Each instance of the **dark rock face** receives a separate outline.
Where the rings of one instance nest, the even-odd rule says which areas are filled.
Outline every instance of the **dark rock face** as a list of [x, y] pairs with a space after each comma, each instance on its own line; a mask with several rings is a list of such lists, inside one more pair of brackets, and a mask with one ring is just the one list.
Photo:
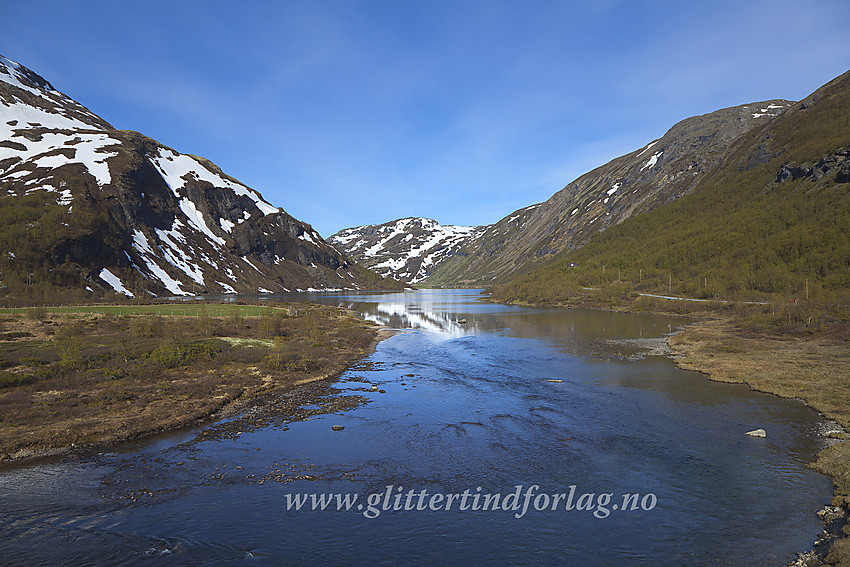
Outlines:
[[73, 262], [81, 264], [89, 262], [100, 255], [102, 251], [102, 244], [100, 239], [95, 235], [88, 234], [75, 239], [65, 241], [55, 248], [54, 257], [54, 261], [58, 263]]
[[773, 157], [765, 146], [761, 144], [757, 149], [751, 156], [747, 164], [746, 169], [750, 170], [760, 165], [768, 163]]
[[777, 174], [775, 182], [780, 183], [808, 178], [812, 181], [816, 181], [824, 177], [833, 177], [837, 183], [845, 183], [850, 182], [850, 149], [840, 149], [832, 154], [819, 159], [813, 166], [805, 165], [783, 165]]
[[250, 293], [291, 291], [310, 288], [357, 288], [367, 285], [349, 258], [326, 242], [309, 226], [263, 200], [259, 193], [234, 180], [206, 159], [179, 153], [137, 132], [119, 131], [78, 103], [55, 90], [46, 80], [22, 66], [0, 56], [0, 199], [11, 205], [21, 199], [39, 197], [44, 203], [44, 214], [60, 220], [54, 231], [44, 229], [37, 220], [27, 227], [39, 246], [17, 249], [14, 242], [2, 242], [9, 252], [0, 260], [0, 273], [10, 273], [21, 262], [52, 272], [51, 265], [67, 266], [62, 284], [92, 289], [124, 289], [152, 295], [204, 293]]
[[779, 183], [789, 180], [796, 180], [811, 176], [813, 172], [812, 168], [808, 167], [795, 167], [783, 166], [778, 173], [775, 181]]

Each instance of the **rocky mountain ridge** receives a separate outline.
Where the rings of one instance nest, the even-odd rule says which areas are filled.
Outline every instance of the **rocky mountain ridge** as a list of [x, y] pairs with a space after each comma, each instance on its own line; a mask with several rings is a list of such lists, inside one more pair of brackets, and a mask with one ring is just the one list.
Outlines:
[[[594, 235], [631, 217], [672, 202], [691, 192], [702, 177], [719, 164], [735, 141], [758, 126], [773, 119], [794, 103], [784, 100], [771, 100], [723, 109], [701, 116], [686, 119], [673, 126], [664, 136], [629, 154], [616, 158], [573, 181], [546, 201], [517, 210], [492, 225], [482, 227], [455, 242], [418, 282], [440, 285], [484, 285], [505, 280], [515, 274], [525, 272], [563, 253], [580, 247]], [[408, 275], [406, 267], [396, 271], [391, 264], [386, 264], [383, 273], [399, 277]], [[352, 248], [350, 242], [336, 240], [339, 248], [355, 255], [359, 252]], [[373, 256], [393, 255], [393, 250], [372, 247]], [[355, 229], [364, 234], [384, 224]], [[406, 238], [406, 234], [398, 234], [390, 244]], [[350, 229], [336, 234], [347, 234]]]
[[237, 293], [263, 293], [315, 289], [354, 289], [381, 284], [380, 279], [358, 266], [306, 224], [265, 201], [259, 193], [222, 172], [216, 165], [202, 158], [178, 152], [137, 132], [118, 130], [74, 100], [57, 91], [48, 81], [21, 65], [0, 56], [0, 211], [3, 227], [0, 234], [0, 278], [7, 294], [26, 293], [32, 287], [85, 289], [92, 294], [109, 289], [127, 296], [147, 296]]
[[699, 178], [697, 185], [681, 198], [631, 218], [592, 237], [585, 245], [560, 256], [557, 260], [492, 287], [494, 299], [551, 305], [569, 302], [591, 287], [590, 301], [608, 302], [632, 299], [634, 293], [671, 295], [710, 300], [749, 300], [787, 307], [785, 314], [774, 308], [768, 328], [797, 333], [840, 322], [850, 287], [850, 83], [850, 70], [741, 136], [725, 152], [718, 164]]

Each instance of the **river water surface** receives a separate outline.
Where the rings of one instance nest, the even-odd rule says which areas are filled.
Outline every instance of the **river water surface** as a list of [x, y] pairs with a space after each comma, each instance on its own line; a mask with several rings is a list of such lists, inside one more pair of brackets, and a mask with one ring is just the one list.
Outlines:
[[[244, 425], [236, 415], [225, 435], [218, 423], [99, 455], [0, 470], [0, 565], [648, 565], [780, 565], [809, 548], [821, 527], [814, 512], [830, 500], [831, 481], [805, 467], [824, 444], [822, 418], [799, 402], [751, 392], [746, 387], [712, 382], [699, 374], [678, 369], [664, 351], [664, 337], [688, 321], [671, 317], [576, 310], [542, 310], [481, 303], [475, 290], [426, 290], [391, 294], [300, 294], [297, 298], [348, 307], [401, 332], [381, 343], [369, 359], [344, 373], [331, 397], [362, 396], [361, 403], [352, 409], [323, 414], [328, 396], [303, 409], [311, 417], [301, 421], [267, 415]], [[336, 500], [324, 510], [311, 510], [310, 496], [300, 511], [289, 507], [305, 494], [357, 496], [349, 511], [336, 511]], [[767, 438], [745, 437], [746, 430], [766, 428]]]

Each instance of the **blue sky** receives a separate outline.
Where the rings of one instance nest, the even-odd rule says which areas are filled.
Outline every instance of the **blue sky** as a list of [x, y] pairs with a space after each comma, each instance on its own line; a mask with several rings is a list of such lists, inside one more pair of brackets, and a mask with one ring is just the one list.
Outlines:
[[850, 3], [845, 0], [776, 1], [520, 1], [433, 0], [240, 2], [154, 1], [7, 2], [0, 20], [0, 53], [29, 67], [118, 128], [137, 130], [179, 151], [205, 156], [294, 216], [313, 225], [324, 237], [349, 226], [384, 222], [406, 216], [425, 216], [446, 224], [489, 224], [524, 206], [545, 200], [579, 175], [660, 136], [677, 121], [725, 107], [774, 98], [798, 100], [850, 68]]

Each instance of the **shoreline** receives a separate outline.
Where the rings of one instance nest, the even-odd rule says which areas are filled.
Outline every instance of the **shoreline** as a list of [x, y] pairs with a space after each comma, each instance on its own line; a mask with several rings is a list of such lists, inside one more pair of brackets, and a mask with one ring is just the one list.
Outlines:
[[0, 472], [14, 468], [30, 466], [62, 459], [75, 459], [115, 449], [128, 448], [133, 445], [151, 442], [163, 437], [175, 435], [181, 432], [213, 424], [219, 420], [240, 416], [252, 407], [278, 406], [281, 398], [287, 398], [285, 419], [297, 420], [295, 413], [300, 406], [314, 404], [326, 394], [329, 387], [351, 368], [361, 363], [373, 353], [381, 342], [395, 335], [399, 331], [385, 327], [374, 328], [374, 336], [369, 346], [365, 348], [361, 356], [356, 357], [339, 369], [323, 374], [245, 391], [232, 399], [226, 400], [218, 407], [203, 415], [187, 416], [177, 422], [149, 429], [130, 431], [118, 438], [82, 444], [73, 444], [57, 447], [25, 448], [4, 456], [0, 463]]
[[833, 483], [833, 496], [830, 504], [814, 513], [822, 520], [824, 527], [813, 547], [785, 564], [791, 567], [819, 567], [827, 565], [850, 566], [850, 421], [850, 345], [847, 338], [822, 336], [800, 337], [787, 337], [749, 332], [735, 326], [733, 314], [701, 309], [668, 310], [657, 304], [638, 309], [636, 305], [602, 305], [583, 301], [553, 305], [537, 304], [519, 301], [504, 303], [481, 297], [486, 302], [537, 308], [587, 309], [617, 312], [685, 317], [694, 319], [683, 329], [666, 337], [666, 343], [672, 352], [670, 356], [679, 368], [699, 372], [712, 381], [743, 384], [752, 390], [780, 397], [798, 399], [838, 426], [831, 438], [836, 439], [835, 443], [819, 451], [817, 458], [807, 466], [830, 478]]
[[[261, 317], [244, 317], [238, 310], [229, 316], [210, 317], [205, 309], [198, 317], [154, 317], [153, 322], [161, 327], [155, 334], [126, 334], [153, 321], [149, 316], [47, 314], [40, 321], [24, 316], [2, 319], [5, 329], [25, 330], [27, 336], [4, 341], [6, 365], [27, 353], [38, 353], [42, 360], [4, 370], [2, 378], [37, 376], [0, 387], [0, 405], [6, 414], [0, 417], [0, 430], [5, 438], [0, 450], [0, 470], [93, 454], [142, 443], [235, 416], [268, 400], [270, 407], [284, 406], [294, 413], [300, 405], [311, 404], [328, 389], [315, 384], [329, 384], [374, 353], [379, 343], [394, 335], [396, 331], [360, 320], [346, 310], [311, 305], [304, 317], [292, 317], [287, 307], [267, 312]], [[176, 353], [193, 353], [192, 347], [218, 345], [219, 356], [204, 356], [184, 362], [153, 363], [162, 345], [171, 346], [176, 341]], [[279, 329], [285, 342], [260, 339], [263, 327]], [[99, 368], [105, 349], [118, 369]], [[75, 346], [73, 364], [66, 363], [68, 345]], [[68, 336], [63, 331], [70, 326], [83, 334]], [[204, 335], [190, 335], [197, 327], [204, 327]], [[175, 339], [179, 332], [188, 332], [186, 339]], [[209, 330], [226, 331], [223, 339]], [[90, 347], [101, 349], [90, 359]], [[131, 353], [122, 343], [138, 348]], [[99, 343], [113, 341], [108, 349]], [[238, 339], [227, 338], [234, 332]]]
[[[780, 397], [799, 400], [839, 426], [825, 435], [835, 442], [819, 451], [816, 459], [807, 466], [829, 477], [833, 483], [833, 496], [830, 504], [815, 512], [825, 525], [812, 548], [785, 565], [797, 567], [816, 567], [824, 565], [850, 565], [850, 539], [846, 530], [850, 527], [850, 443], [847, 432], [850, 427], [850, 411], [839, 403], [842, 398], [850, 401], [850, 384], [841, 384], [841, 373], [850, 367], [850, 351], [846, 345], [823, 338], [783, 338], [748, 334], [736, 328], [731, 318], [714, 318], [697, 321], [667, 338], [667, 343], [674, 354], [672, 358], [677, 367], [698, 372], [712, 381], [743, 384], [752, 390]], [[835, 374], [836, 383], [824, 385], [824, 375]], [[818, 384], [811, 383], [819, 377]]]

